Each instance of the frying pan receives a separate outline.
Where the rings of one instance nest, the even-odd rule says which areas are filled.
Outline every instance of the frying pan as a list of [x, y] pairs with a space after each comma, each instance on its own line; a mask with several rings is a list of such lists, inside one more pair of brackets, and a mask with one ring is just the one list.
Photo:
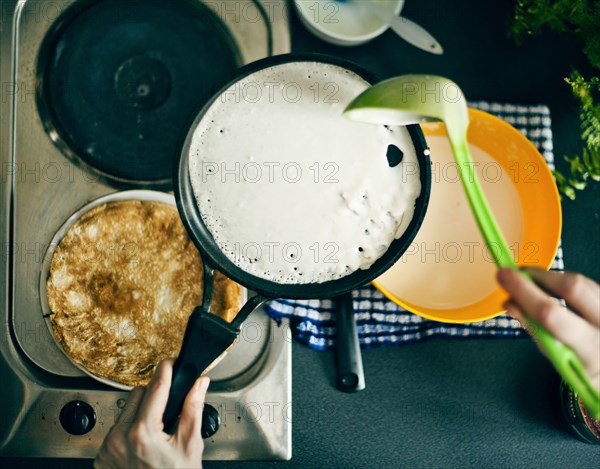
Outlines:
[[[372, 281], [395, 263], [412, 242], [424, 218], [431, 188], [431, 171], [426, 142], [418, 124], [406, 127], [416, 151], [420, 171], [421, 193], [416, 201], [413, 218], [403, 235], [393, 241], [384, 254], [367, 269], [356, 271], [344, 277], [321, 283], [295, 284], [282, 284], [250, 274], [233, 263], [220, 249], [202, 218], [192, 188], [189, 171], [189, 155], [194, 131], [212, 104], [228, 89], [247, 76], [265, 68], [295, 62], [315, 62], [342, 67], [355, 73], [371, 84], [377, 81], [373, 75], [355, 64], [341, 59], [315, 54], [300, 55], [288, 54], [259, 60], [238, 70], [235, 77], [218, 90], [199, 110], [193, 117], [180, 142], [174, 168], [174, 191], [178, 209], [186, 230], [202, 256], [204, 267], [204, 294], [202, 303], [190, 316], [179, 355], [174, 365], [172, 385], [163, 419], [165, 431], [171, 433], [175, 431], [184, 399], [196, 380], [210, 363], [232, 344], [238, 334], [240, 326], [252, 311], [267, 300], [278, 298], [301, 299], [316, 299], [341, 297], [342, 308], [348, 311], [348, 296], [342, 297], [354, 289]], [[210, 312], [214, 268], [255, 293], [242, 308], [232, 323], [227, 323]]]

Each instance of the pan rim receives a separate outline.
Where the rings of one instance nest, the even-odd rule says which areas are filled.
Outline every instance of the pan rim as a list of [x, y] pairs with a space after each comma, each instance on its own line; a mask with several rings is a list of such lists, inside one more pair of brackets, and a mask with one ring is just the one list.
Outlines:
[[239, 267], [226, 257], [217, 246], [209, 231], [204, 224], [195, 200], [189, 176], [189, 152], [193, 135], [198, 125], [211, 106], [226, 90], [239, 81], [256, 72], [267, 68], [294, 62], [311, 62], [337, 66], [353, 72], [372, 85], [380, 80], [373, 74], [355, 63], [339, 58], [321, 54], [285, 54], [262, 59], [240, 68], [227, 82], [221, 85], [210, 99], [197, 108], [181, 136], [174, 162], [174, 193], [180, 215], [188, 234], [200, 252], [204, 262], [221, 271], [228, 277], [245, 287], [267, 298], [312, 299], [327, 298], [346, 293], [371, 282], [393, 265], [407, 249], [419, 230], [426, 213], [431, 189], [431, 166], [427, 144], [421, 128], [418, 124], [406, 126], [415, 149], [420, 172], [421, 192], [415, 203], [414, 215], [405, 232], [400, 238], [393, 240], [386, 252], [367, 269], [360, 269], [340, 278], [320, 283], [290, 284], [281, 284], [250, 274]]

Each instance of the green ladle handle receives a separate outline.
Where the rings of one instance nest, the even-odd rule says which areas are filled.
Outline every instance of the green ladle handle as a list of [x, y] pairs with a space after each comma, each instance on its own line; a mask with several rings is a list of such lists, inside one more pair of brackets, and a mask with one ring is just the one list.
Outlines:
[[[449, 137], [463, 185], [480, 230], [491, 252], [498, 267], [518, 269], [511, 252], [495, 219], [477, 178], [467, 144], [466, 136], [462, 139], [449, 133]], [[600, 392], [595, 389], [580, 360], [573, 350], [556, 339], [551, 333], [530, 318], [530, 327], [542, 350], [558, 372], [577, 394], [595, 419], [600, 419]], [[524, 276], [533, 281], [530, 275], [525, 272], [521, 272]]]
[[593, 386], [579, 358], [572, 349], [560, 342], [545, 329], [535, 322], [532, 321], [531, 328], [535, 337], [548, 358], [562, 377], [573, 389], [581, 399], [587, 409], [595, 419], [600, 420], [600, 394]]

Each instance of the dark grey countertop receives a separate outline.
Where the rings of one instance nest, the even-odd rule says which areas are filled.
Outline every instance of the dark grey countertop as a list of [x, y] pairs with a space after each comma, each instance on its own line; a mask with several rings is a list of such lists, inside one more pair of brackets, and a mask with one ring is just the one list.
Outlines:
[[[600, 467], [600, 447], [582, 443], [570, 436], [560, 425], [557, 400], [558, 378], [529, 339], [437, 340], [395, 348], [367, 350], [363, 352], [367, 389], [355, 395], [340, 394], [334, 387], [333, 354], [316, 352], [294, 343], [293, 353], [293, 459], [287, 463], [259, 463], [206, 462], [205, 468], [310, 467], [487, 467]], [[442, 57], [431, 56], [408, 45], [389, 31], [368, 45], [348, 49], [329, 45], [311, 36], [292, 18], [293, 52], [322, 52], [354, 61], [384, 78], [405, 73], [433, 73], [448, 76], [460, 84], [468, 98], [504, 102], [549, 104], [552, 113], [556, 160], [580, 151], [577, 106], [562, 78], [575, 66], [582, 71], [590, 70], [578, 44], [567, 42], [550, 31], [517, 47], [507, 38], [506, 25], [512, 6], [512, 1], [479, 2], [474, 0], [408, 0], [403, 14], [426, 27], [440, 40], [446, 51]], [[563, 243], [566, 267], [599, 279], [600, 189], [597, 184], [572, 201], [563, 201], [564, 222]], [[90, 460], [22, 460], [0, 460], [9, 467], [90, 467]]]

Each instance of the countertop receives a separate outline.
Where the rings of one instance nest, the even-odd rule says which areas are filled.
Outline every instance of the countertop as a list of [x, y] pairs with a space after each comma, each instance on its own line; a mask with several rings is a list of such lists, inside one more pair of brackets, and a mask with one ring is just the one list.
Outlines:
[[[600, 446], [587, 445], [570, 436], [560, 425], [557, 400], [558, 380], [551, 367], [528, 339], [458, 340], [434, 339], [421, 344], [363, 351], [367, 389], [351, 396], [335, 390], [333, 353], [315, 352], [295, 343], [293, 347], [293, 458], [290, 462], [266, 463], [205, 462], [205, 468], [305, 467], [431, 467], [600, 467]], [[562, 156], [580, 153], [577, 105], [563, 79], [574, 66], [583, 72], [591, 72], [579, 45], [550, 32], [531, 38], [518, 48], [507, 36], [507, 24], [513, 1], [482, 2], [463, 0], [407, 0], [403, 14], [431, 31], [445, 48], [444, 56], [433, 56], [408, 45], [390, 31], [367, 45], [348, 49], [327, 44], [310, 35], [292, 16], [293, 52], [319, 52], [348, 58], [384, 78], [405, 73], [433, 73], [447, 76], [460, 84], [467, 98], [516, 103], [542, 103], [550, 105], [556, 158], [560, 168]], [[563, 244], [566, 267], [599, 279], [600, 188], [597, 184], [572, 200], [563, 201]], [[90, 467], [90, 460], [14, 460], [0, 460], [3, 467]]]

